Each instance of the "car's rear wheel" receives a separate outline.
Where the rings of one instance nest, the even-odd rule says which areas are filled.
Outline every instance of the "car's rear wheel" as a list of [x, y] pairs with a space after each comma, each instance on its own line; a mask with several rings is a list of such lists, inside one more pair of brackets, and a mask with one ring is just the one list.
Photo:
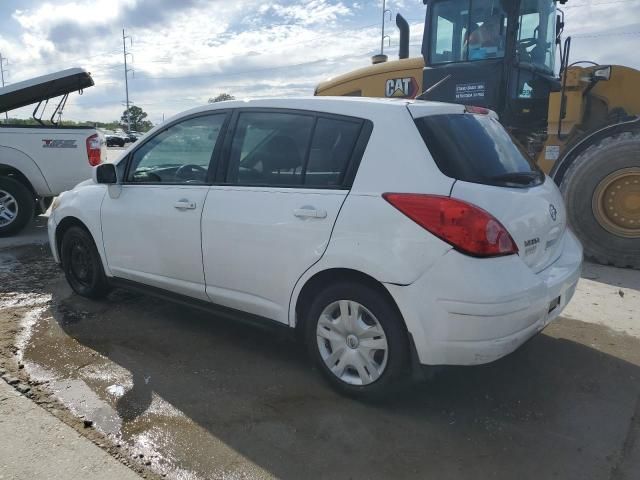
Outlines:
[[313, 301], [306, 316], [306, 339], [311, 356], [327, 380], [341, 392], [352, 396], [374, 398], [385, 396], [403, 384], [409, 374], [409, 344], [403, 321], [395, 305], [376, 289], [356, 283], [340, 283], [322, 290]]
[[23, 229], [34, 217], [35, 201], [33, 194], [21, 183], [12, 178], [2, 177], [0, 180], [0, 237], [12, 235]]
[[62, 266], [68, 282], [74, 291], [81, 296], [96, 299], [104, 297], [110, 290], [109, 284], [103, 269], [102, 262], [92, 237], [86, 230], [80, 227], [72, 226], [64, 234], [61, 247]]

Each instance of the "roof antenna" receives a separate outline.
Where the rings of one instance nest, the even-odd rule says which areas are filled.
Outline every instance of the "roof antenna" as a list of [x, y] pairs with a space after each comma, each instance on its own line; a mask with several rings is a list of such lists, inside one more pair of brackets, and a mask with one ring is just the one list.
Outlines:
[[392, 11], [386, 8], [386, 0], [383, 0], [382, 11], [382, 19], [381, 40], [381, 44], [380, 53], [372, 57], [372, 63], [375, 64], [386, 62], [388, 58], [384, 53], [384, 43], [386, 38], [390, 46], [390, 36], [385, 34], [385, 20], [388, 13], [390, 22], [392, 18]]
[[416, 99], [421, 100], [427, 100], [426, 96], [441, 85], [445, 83], [452, 75], [450, 74], [443, 78], [427, 89], [418, 96], [417, 95]]

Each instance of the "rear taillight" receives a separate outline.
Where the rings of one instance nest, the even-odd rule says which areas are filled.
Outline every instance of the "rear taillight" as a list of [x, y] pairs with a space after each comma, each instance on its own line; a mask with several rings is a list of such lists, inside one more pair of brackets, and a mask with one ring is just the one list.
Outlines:
[[91, 166], [95, 166], [101, 164], [101, 141], [99, 136], [97, 133], [90, 136], [86, 139], [86, 147], [87, 151], [88, 161]]
[[443, 196], [421, 194], [385, 193], [382, 197], [393, 206], [416, 223], [462, 252], [474, 256], [484, 257], [508, 255], [517, 253], [518, 249], [511, 236], [502, 224], [486, 211], [472, 204], [459, 200]]

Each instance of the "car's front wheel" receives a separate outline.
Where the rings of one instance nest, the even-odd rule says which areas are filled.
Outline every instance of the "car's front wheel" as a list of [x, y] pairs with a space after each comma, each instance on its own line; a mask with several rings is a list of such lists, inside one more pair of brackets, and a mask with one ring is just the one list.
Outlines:
[[110, 289], [108, 281], [104, 272], [101, 259], [91, 235], [84, 229], [74, 225], [66, 231], [62, 239], [61, 249], [62, 265], [68, 283], [77, 294], [88, 298], [97, 299], [106, 296]]
[[341, 392], [352, 396], [374, 398], [385, 396], [401, 385], [409, 374], [409, 344], [403, 321], [395, 305], [383, 294], [374, 288], [356, 283], [339, 283], [322, 290], [313, 301], [308, 311], [306, 321], [306, 339], [311, 356], [329, 382]]

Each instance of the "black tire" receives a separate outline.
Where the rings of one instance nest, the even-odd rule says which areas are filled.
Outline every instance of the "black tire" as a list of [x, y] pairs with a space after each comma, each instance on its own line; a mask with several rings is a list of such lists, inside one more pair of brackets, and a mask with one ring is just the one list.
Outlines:
[[11, 221], [7, 220], [0, 223], [0, 237], [9, 236], [17, 233], [30, 223], [34, 217], [35, 207], [35, 199], [33, 193], [24, 185], [15, 179], [8, 177], [0, 177], [0, 199], [12, 197], [16, 202], [11, 201], [11, 205], [4, 205], [0, 204], [0, 210], [6, 209], [10, 209], [15, 215]]
[[[407, 334], [403, 320], [396, 306], [383, 294], [378, 290], [362, 284], [351, 282], [345, 282], [332, 285], [324, 289], [317, 294], [306, 311], [305, 318], [305, 339], [310, 356], [330, 384], [341, 393], [361, 399], [379, 400], [384, 399], [405, 385], [410, 375], [410, 347]], [[327, 307], [340, 300], [347, 300], [359, 303], [372, 313], [384, 331], [388, 347], [386, 361], [386, 366], [377, 379], [366, 385], [355, 385], [339, 379], [328, 367], [323, 359], [316, 333], [321, 314]]]
[[640, 167], [640, 131], [627, 131], [607, 137], [591, 145], [575, 159], [563, 177], [560, 188], [566, 204], [569, 223], [584, 247], [585, 257], [602, 264], [640, 269], [640, 239], [617, 235], [606, 229], [598, 219], [595, 211], [594, 200], [599, 184], [612, 173], [625, 169]]
[[51, 205], [53, 201], [54, 197], [46, 197], [41, 199], [41, 202], [37, 202], [34, 212], [34, 217], [36, 217], [46, 212]]
[[103, 268], [102, 262], [92, 237], [86, 229], [76, 226], [72, 226], [64, 234], [61, 244], [61, 257], [63, 269], [68, 283], [77, 294], [92, 299], [99, 299], [105, 297], [111, 290]]

